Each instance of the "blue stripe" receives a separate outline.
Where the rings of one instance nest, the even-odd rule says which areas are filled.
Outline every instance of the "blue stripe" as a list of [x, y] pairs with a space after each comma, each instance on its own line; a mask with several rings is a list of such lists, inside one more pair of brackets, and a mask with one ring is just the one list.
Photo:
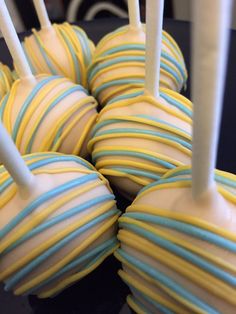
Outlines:
[[138, 170], [129, 168], [112, 166], [112, 169], [117, 171], [133, 175], [138, 176], [148, 177], [149, 178], [155, 180], [159, 180], [160, 178], [160, 176], [158, 175], [156, 175], [147, 171], [142, 170]]
[[192, 118], [192, 110], [191, 110], [186, 106], [172, 97], [165, 93], [161, 92], [160, 91], [160, 96], [166, 100], [167, 102], [180, 110], [185, 113], [188, 117]]
[[94, 152], [93, 155], [93, 161], [96, 162], [100, 157], [113, 156], [129, 156], [137, 158], [141, 158], [157, 164], [158, 165], [160, 165], [168, 169], [172, 169], [175, 168], [175, 165], [150, 155], [144, 153], [134, 152], [126, 150], [114, 150], [116, 151], [102, 150], [104, 151], [95, 154]]

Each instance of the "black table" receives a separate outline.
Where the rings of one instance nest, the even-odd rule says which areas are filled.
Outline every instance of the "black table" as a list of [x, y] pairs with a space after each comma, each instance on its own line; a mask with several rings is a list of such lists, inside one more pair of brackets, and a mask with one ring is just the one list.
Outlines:
[[[117, 275], [117, 271], [121, 265], [111, 256], [96, 270], [78, 283], [65, 291], [55, 298], [46, 300], [40, 300], [33, 296], [29, 297], [30, 308], [26, 303], [26, 298], [16, 298], [9, 294], [5, 294], [0, 287], [0, 313], [5, 314], [30, 314], [28, 313], [40, 314], [118, 314], [121, 309], [128, 291], [127, 287], [123, 284]], [[218, 157], [218, 169], [229, 171], [236, 174], [236, 122], [233, 120], [236, 115], [236, 104], [233, 103], [236, 98], [236, 31], [232, 31], [226, 86], [224, 101], [224, 106]], [[183, 52], [188, 70], [190, 69], [190, 23], [166, 19], [164, 22], [164, 29], [170, 33], [175, 39]], [[127, 24], [127, 20], [115, 19], [102, 19], [95, 22], [82, 22], [78, 23], [95, 43], [104, 35], [122, 25]], [[10, 65], [12, 61], [4, 42], [1, 38], [0, 43], [0, 61]], [[118, 207], [124, 210], [128, 203], [115, 191], [118, 201]], [[191, 78], [189, 73], [188, 85], [187, 89], [183, 93], [186, 97], [190, 97], [190, 84]], [[21, 39], [25, 34], [20, 35]]]

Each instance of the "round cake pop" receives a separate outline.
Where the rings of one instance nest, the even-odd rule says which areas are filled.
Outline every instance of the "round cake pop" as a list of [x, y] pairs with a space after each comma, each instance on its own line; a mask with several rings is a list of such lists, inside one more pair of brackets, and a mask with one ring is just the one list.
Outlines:
[[[132, 88], [141, 88], [144, 86], [145, 68], [145, 26], [140, 23], [138, 0], [128, 0], [129, 8], [130, 25], [122, 27], [107, 35], [101, 40], [97, 46], [94, 54], [92, 63], [88, 71], [88, 77], [89, 85], [93, 95], [97, 98], [99, 102], [102, 106], [115, 97], [121, 95]], [[174, 40], [167, 32], [163, 31], [160, 45], [162, 48], [161, 55], [160, 78], [160, 86], [171, 89], [175, 91], [180, 91], [186, 82], [187, 76], [186, 68], [182, 54], [177, 44]]]
[[235, 212], [236, 206], [236, 176], [229, 173], [219, 171], [215, 171], [215, 180], [220, 193], [215, 195], [210, 199], [203, 200], [197, 203], [192, 200], [192, 184], [190, 168], [186, 167], [180, 167], [169, 172], [159, 181], [144, 188], [119, 221], [120, 230], [118, 236], [122, 247], [114, 254], [122, 262], [123, 268], [119, 273], [121, 277], [130, 287], [132, 294], [127, 300], [132, 309], [138, 313], [144, 312], [157, 313], [199, 313], [235, 313], [236, 299], [235, 284], [236, 266], [236, 235], [235, 230], [236, 216]]
[[140, 189], [150, 183], [158, 179], [168, 170], [178, 166], [190, 163], [191, 151], [191, 119], [192, 107], [191, 102], [184, 97], [173, 91], [159, 87], [160, 59], [160, 47], [162, 24], [161, 22], [158, 29], [155, 24], [158, 21], [154, 19], [154, 24], [148, 18], [147, 25], [151, 33], [147, 32], [147, 40], [145, 89], [141, 91], [136, 90], [130, 91], [130, 94], [122, 95], [115, 98], [101, 111], [98, 117], [97, 122], [92, 132], [92, 138], [89, 143], [88, 148], [92, 153], [92, 157], [97, 169], [108, 178], [113, 185], [119, 188], [120, 192], [128, 198], [134, 198]]
[[[130, 287], [132, 294], [128, 299], [130, 306], [138, 313], [224, 313], [231, 314], [235, 313], [236, 301], [236, 196], [236, 176], [225, 172], [214, 170], [216, 159], [222, 101], [223, 97], [228, 37], [228, 31], [231, 1], [211, 1], [202, 0], [194, 2], [194, 29], [193, 36], [194, 40], [193, 53], [194, 70], [193, 84], [194, 116], [193, 131], [193, 152], [192, 169], [186, 166], [171, 170], [160, 180], [144, 188], [120, 220], [120, 229], [118, 238], [121, 242], [121, 249], [117, 250], [116, 257], [123, 263], [123, 270], [119, 272], [123, 279]], [[209, 20], [208, 12], [212, 13], [213, 18]], [[146, 3], [152, 11], [151, 5], [151, 1]]]
[[14, 79], [11, 71], [8, 66], [0, 62], [0, 101], [6, 93], [9, 92]]
[[22, 154], [44, 151], [57, 151], [65, 153], [71, 153], [85, 157], [87, 154], [87, 144], [90, 134], [90, 130], [96, 118], [97, 114], [96, 108], [97, 104], [96, 100], [82, 87], [73, 83], [69, 79], [58, 76], [49, 76], [43, 75], [33, 76], [23, 52], [20, 44], [7, 11], [2, 8], [0, 25], [6, 41], [13, 58], [19, 74], [20, 79], [15, 81], [10, 91], [5, 97], [0, 104], [0, 115], [3, 122], [16, 144]]
[[37, 32], [34, 28], [31, 35], [25, 38], [22, 44], [27, 58], [33, 73], [36, 74], [46, 73], [54, 75], [62, 75], [69, 78], [74, 82], [87, 88], [87, 68], [91, 62], [92, 56], [94, 49], [94, 45], [81, 28], [77, 26], [66, 23], [60, 24], [52, 24], [49, 20], [43, 0], [33, 0], [35, 7], [42, 28]]
[[41, 298], [51, 297], [84, 277], [96, 268], [108, 256], [117, 248], [116, 229], [116, 224], [119, 214], [114, 197], [107, 181], [93, 166], [79, 157], [54, 153], [38, 153], [27, 155], [22, 159], [9, 136], [0, 123], [0, 158], [6, 168], [0, 166], [0, 256], [0, 281], [4, 282], [6, 291], [13, 291], [15, 295], [23, 295], [34, 294]]

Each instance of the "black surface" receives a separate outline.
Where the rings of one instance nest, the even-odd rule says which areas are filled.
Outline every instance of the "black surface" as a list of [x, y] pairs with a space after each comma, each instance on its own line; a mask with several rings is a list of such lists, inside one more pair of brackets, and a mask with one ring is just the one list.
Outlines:
[[[80, 313], [87, 314], [117, 314], [120, 310], [127, 294], [127, 289], [118, 277], [117, 272], [120, 266], [118, 262], [111, 256], [98, 269], [74, 286], [68, 289], [54, 299], [44, 300], [40, 300], [35, 297], [30, 297], [29, 300], [34, 314], [76, 314]], [[223, 117], [219, 149], [218, 162], [218, 166], [220, 169], [236, 173], [236, 124], [234, 121], [236, 114], [236, 106], [235, 102], [236, 94], [236, 31], [232, 31], [230, 51], [225, 93]], [[176, 21], [168, 19], [164, 21], [164, 29], [170, 33], [178, 43], [184, 55], [188, 70], [190, 69], [190, 27], [189, 23]], [[104, 35], [122, 25], [126, 24], [127, 20], [111, 19], [102, 19], [95, 22], [83, 22], [79, 23], [95, 43]], [[0, 60], [11, 65], [11, 59], [3, 40], [0, 40]], [[11, 312], [7, 311], [7, 304], [0, 304], [0, 313], [7, 314], [17, 314], [19, 309], [16, 304], [15, 311]], [[119, 208], [124, 209], [129, 203], [117, 195]], [[190, 77], [188, 83], [188, 87], [184, 94], [189, 98], [190, 92]], [[0, 293], [0, 301], [1, 299], [1, 291]], [[30, 313], [26, 311], [24, 314]], [[15, 299], [12, 299], [13, 304]]]

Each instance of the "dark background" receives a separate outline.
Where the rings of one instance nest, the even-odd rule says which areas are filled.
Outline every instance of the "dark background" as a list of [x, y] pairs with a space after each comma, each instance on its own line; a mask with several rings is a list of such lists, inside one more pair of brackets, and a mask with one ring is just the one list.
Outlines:
[[[33, 0], [13, 0], [19, 12], [26, 29], [30, 29], [33, 27], [38, 27], [39, 25], [32, 1]], [[72, 2], [72, 0], [45, 0], [45, 5], [46, 3], [48, 13], [52, 22], [61, 22], [67, 19], [69, 6]], [[79, 0], [80, 4], [76, 13], [76, 21], [79, 21], [87, 19], [87, 15], [89, 11], [93, 8], [99, 3], [101, 3], [101, 0]], [[128, 14], [127, 9], [127, 0], [103, 0], [102, 2], [105, 4], [112, 4], [116, 8], [120, 9]], [[109, 17], [120, 17], [114, 12], [110, 10], [104, 5], [104, 8], [100, 10], [94, 15], [94, 19]], [[173, 18], [173, 5], [172, 0], [165, 0], [164, 16], [169, 18]], [[145, 18], [145, 0], [139, 0], [140, 5], [141, 17], [144, 22]]]

